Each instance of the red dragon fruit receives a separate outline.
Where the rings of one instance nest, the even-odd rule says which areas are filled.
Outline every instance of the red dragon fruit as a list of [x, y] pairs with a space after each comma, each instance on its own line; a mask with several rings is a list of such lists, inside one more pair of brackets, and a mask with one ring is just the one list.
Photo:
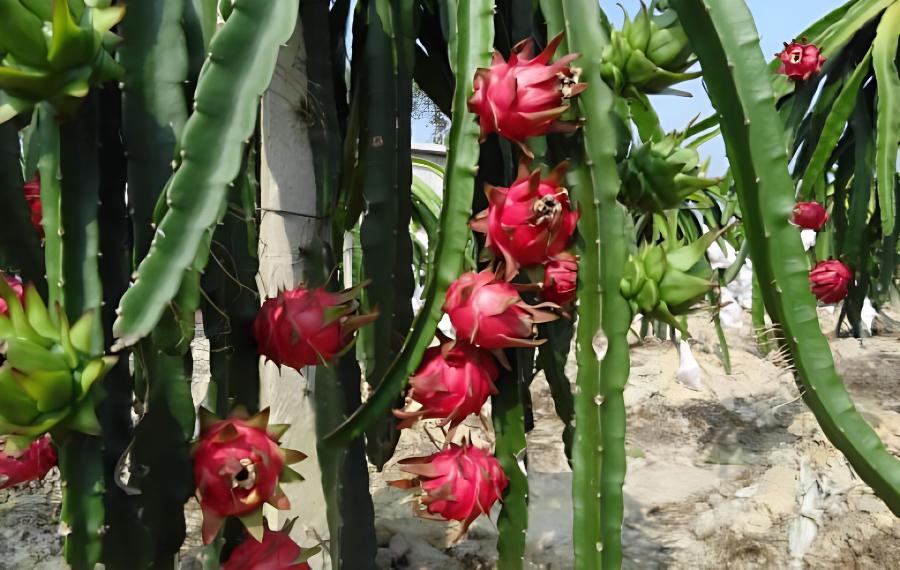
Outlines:
[[560, 121], [559, 117], [569, 108], [565, 101], [586, 89], [588, 84], [578, 83], [577, 71], [568, 66], [579, 54], [566, 55], [550, 65], [551, 59], [563, 38], [561, 33], [553, 39], [541, 53], [533, 57], [533, 42], [529, 39], [518, 44], [513, 49], [507, 62], [495, 51], [490, 69], [478, 69], [474, 81], [474, 93], [468, 101], [469, 110], [479, 116], [482, 140], [494, 132], [520, 145], [526, 154], [532, 155], [524, 144], [527, 138], [544, 135], [549, 132], [572, 132], [575, 128], [574, 124]]
[[827, 260], [818, 263], [811, 271], [809, 276], [813, 294], [822, 302], [828, 304], [836, 303], [842, 300], [847, 296], [849, 285], [854, 275], [845, 264], [837, 260]]
[[[22, 282], [19, 278], [5, 274], [1, 274], [18, 298], [20, 302], [24, 302], [24, 287]], [[8, 315], [9, 308], [6, 301], [0, 296], [0, 315]]]
[[562, 306], [572, 303], [576, 297], [576, 292], [578, 268], [578, 261], [576, 257], [570, 254], [561, 254], [545, 264], [544, 277], [541, 292], [541, 299]]
[[829, 217], [824, 207], [817, 202], [798, 202], [795, 206], [792, 219], [793, 223], [803, 229], [816, 231], [820, 231], [827, 221]]
[[556, 306], [548, 303], [532, 306], [524, 302], [515, 288], [507, 282], [498, 280], [493, 272], [485, 270], [479, 273], [469, 272], [458, 278], [448, 289], [443, 309], [448, 315], [457, 333], [457, 338], [486, 349], [493, 349], [537, 346], [542, 342], [533, 340], [535, 324], [556, 320], [557, 315], [542, 308]]
[[508, 188], [488, 186], [486, 192], [489, 202], [488, 209], [478, 214], [471, 223], [472, 229], [487, 236], [486, 245], [504, 261], [504, 280], [511, 280], [518, 272], [520, 266], [538, 265], [559, 254], [567, 247], [575, 231], [579, 215], [571, 206], [566, 188], [560, 185], [564, 177], [566, 166], [563, 162], [543, 181], [538, 170], [523, 176]]
[[310, 570], [310, 566], [305, 560], [314, 553], [307, 549], [306, 553], [289, 536], [289, 526], [281, 531], [272, 531], [265, 525], [261, 542], [251, 536], [247, 537], [231, 554], [226, 562], [222, 565], [222, 570]]
[[40, 197], [41, 190], [40, 175], [38, 171], [34, 178], [24, 184], [24, 194], [31, 213], [31, 222], [36, 231], [43, 237], [44, 231], [42, 224], [42, 205]]
[[776, 55], [783, 62], [778, 72], [792, 79], [805, 81], [812, 75], [821, 71], [822, 65], [826, 59], [816, 45], [805, 43], [805, 37], [801, 42], [784, 43], [784, 50]]
[[508, 484], [508, 479], [496, 458], [487, 452], [468, 444], [459, 445], [451, 444], [446, 449], [427, 457], [408, 458], [401, 461], [403, 471], [416, 475], [418, 479], [393, 482], [397, 487], [411, 487], [418, 484], [425, 493], [418, 501], [429, 514], [438, 516], [446, 520], [462, 521], [461, 532], [465, 532], [474, 520], [483, 514], [489, 514], [492, 506], [501, 496]]
[[285, 426], [268, 426], [268, 409], [250, 418], [240, 410], [229, 419], [221, 420], [204, 411], [199, 441], [195, 445], [193, 455], [195, 484], [203, 515], [202, 535], [205, 544], [211, 543], [227, 516], [245, 517], [253, 512], [260, 517], [263, 503], [268, 503], [278, 509], [287, 509], [291, 505], [279, 486], [280, 479], [297, 477], [295, 473], [286, 466], [302, 460], [305, 456], [299, 452], [281, 449], [277, 441]]
[[421, 404], [421, 409], [409, 412], [397, 410], [393, 413], [401, 420], [399, 428], [409, 427], [420, 419], [444, 418], [442, 425], [456, 426], [472, 414], [478, 414], [489, 396], [497, 393], [494, 383], [498, 376], [499, 372], [491, 354], [465, 342], [448, 341], [441, 345], [427, 349], [421, 364], [415, 375], [410, 378], [411, 391], [408, 398]]
[[338, 356], [349, 346], [354, 331], [375, 319], [377, 314], [357, 315], [358, 304], [355, 299], [359, 291], [359, 287], [335, 293], [329, 292], [323, 288], [310, 289], [300, 286], [295, 289], [282, 292], [276, 297], [265, 300], [256, 317], [253, 329], [259, 352], [280, 366], [285, 365], [299, 370], [303, 367], [326, 363]]
[[20, 455], [11, 455], [4, 452], [2, 439], [0, 442], [0, 489], [4, 489], [27, 482], [42, 479], [57, 463], [57, 454], [48, 435], [36, 440]]

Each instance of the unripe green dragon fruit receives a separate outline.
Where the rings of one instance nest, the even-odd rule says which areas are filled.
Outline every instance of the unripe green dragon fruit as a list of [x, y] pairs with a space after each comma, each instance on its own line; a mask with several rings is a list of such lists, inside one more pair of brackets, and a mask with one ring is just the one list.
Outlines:
[[663, 321], [681, 331], [685, 337], [689, 336], [686, 326], [675, 317], [687, 314], [715, 285], [712, 268], [703, 259], [706, 251], [722, 232], [718, 231], [708, 233], [692, 243], [678, 247], [667, 247], [667, 243], [642, 245], [638, 252], [628, 260], [620, 286], [621, 293], [629, 301], [633, 314], [641, 313], [648, 317]]
[[5, 279], [0, 279], [0, 293], [8, 307], [7, 315], [0, 315], [0, 353], [5, 359], [0, 369], [0, 434], [7, 435], [7, 448], [23, 449], [33, 440], [50, 431], [70, 430], [98, 434], [100, 429], [94, 410], [94, 399], [91, 395], [91, 388], [117, 361], [116, 357], [106, 356], [92, 349], [91, 341], [94, 312], [87, 312], [71, 328], [64, 312], [58, 305], [50, 312], [33, 285], [25, 285], [24, 297], [21, 301]]
[[621, 201], [629, 206], [653, 213], [659, 213], [679, 206], [681, 202], [700, 190], [717, 185], [721, 180], [701, 177], [700, 156], [695, 149], [682, 147], [684, 135], [676, 132], [668, 135], [659, 141], [652, 141], [633, 149], [628, 158], [619, 164], [619, 172], [622, 182]]
[[48, 0], [2, 0], [0, 4], [2, 15], [0, 19], [0, 124], [42, 101], [48, 101], [62, 117], [73, 113], [92, 85], [123, 77], [123, 70], [109, 52], [121, 39], [110, 31], [123, 17], [126, 8], [122, 5], [110, 6], [110, 0], [96, 0], [85, 2], [72, 2]]
[[702, 76], [701, 72], [685, 73], [696, 60], [692, 56], [692, 49], [686, 34], [672, 13], [666, 12], [664, 16], [653, 16], [643, 3], [641, 9], [632, 21], [626, 12], [622, 29], [613, 31], [609, 44], [602, 53], [601, 74], [605, 82], [619, 94], [630, 95], [661, 93], [678, 83]]

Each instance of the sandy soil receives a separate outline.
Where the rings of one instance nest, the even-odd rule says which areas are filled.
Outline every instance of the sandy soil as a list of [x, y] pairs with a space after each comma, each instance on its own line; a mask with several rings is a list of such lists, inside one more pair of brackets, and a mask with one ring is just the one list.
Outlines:
[[[700, 365], [702, 389], [693, 391], [677, 381], [679, 355], [674, 344], [650, 341], [635, 347], [626, 398], [629, 410], [627, 443], [629, 460], [626, 484], [625, 567], [636, 568], [900, 568], [900, 522], [878, 501], [828, 442], [801, 400], [790, 374], [773, 358], [760, 358], [747, 328], [728, 331], [735, 374], [724, 374], [713, 329], [700, 317], [691, 322], [693, 354]], [[383, 474], [372, 473], [372, 492], [376, 502], [380, 568], [451, 570], [494, 567], [496, 530], [488, 519], [479, 519], [464, 540], [454, 544], [455, 526], [413, 517], [408, 493], [387, 486], [384, 482], [403, 476], [390, 464]], [[559, 441], [562, 425], [555, 416], [546, 383], [540, 375], [532, 385], [537, 427], [529, 435], [530, 524], [526, 567], [557, 570], [572, 567], [570, 472]], [[836, 361], [860, 410], [893, 452], [900, 451], [900, 338], [875, 337], [862, 340], [832, 340]], [[55, 521], [61, 499], [56, 472], [44, 482], [11, 492], [0, 490], [0, 569], [61, 569], [61, 542]], [[396, 457], [428, 454], [435, 450], [423, 427], [405, 432]], [[484, 444], [489, 436], [476, 418], [461, 432]]]

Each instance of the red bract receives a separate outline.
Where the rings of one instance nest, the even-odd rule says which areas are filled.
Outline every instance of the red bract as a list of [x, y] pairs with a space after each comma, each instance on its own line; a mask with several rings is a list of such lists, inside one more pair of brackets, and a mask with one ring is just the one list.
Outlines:
[[195, 483], [203, 515], [203, 541], [208, 544], [215, 536], [227, 516], [244, 516], [261, 508], [265, 502], [279, 509], [286, 509], [290, 507], [289, 501], [278, 485], [286, 465], [302, 460], [304, 456], [296, 452], [281, 449], [277, 442], [277, 432], [267, 430], [268, 409], [246, 420], [238, 417], [225, 420], [205, 419], [193, 455]]
[[375, 319], [377, 314], [357, 315], [358, 304], [355, 300], [359, 288], [332, 293], [322, 288], [311, 290], [301, 286], [295, 289], [280, 293], [277, 297], [267, 299], [258, 312], [254, 324], [253, 331], [260, 354], [280, 365], [285, 365], [298, 369], [331, 361], [349, 345], [354, 331]]
[[576, 297], [578, 266], [577, 257], [570, 255], [562, 255], [546, 263], [541, 295], [543, 300], [560, 305], [566, 305], [574, 301]]
[[550, 304], [531, 306], [524, 302], [515, 288], [506, 282], [497, 280], [495, 274], [488, 269], [478, 273], [471, 272], [461, 275], [448, 289], [443, 309], [448, 315], [457, 333], [457, 338], [486, 349], [493, 349], [537, 346], [542, 342], [533, 340], [533, 329], [535, 324], [553, 321], [557, 318], [555, 314], [540, 309], [554, 305]]
[[15, 455], [6, 454], [2, 449], [2, 440], [0, 440], [0, 489], [4, 489], [30, 481], [42, 479], [57, 463], [57, 455], [49, 437], [46, 436], [34, 441], [21, 455]]
[[496, 458], [479, 448], [466, 444], [462, 446], [451, 444], [448, 448], [430, 456], [401, 460], [402, 470], [418, 476], [418, 482], [425, 494], [420, 500], [430, 514], [439, 516], [445, 519], [462, 521], [462, 533], [480, 514], [489, 514], [491, 507], [501, 496], [508, 483], [507, 477]]
[[497, 393], [494, 383], [498, 376], [498, 370], [490, 353], [464, 342], [450, 341], [426, 351], [418, 371], [410, 379], [411, 390], [408, 397], [421, 404], [422, 408], [412, 412], [395, 410], [394, 414], [401, 419], [400, 428], [410, 427], [419, 419], [444, 418], [443, 424], [457, 425], [470, 415], [479, 413], [489, 395]]
[[554, 38], [540, 54], [533, 58], [533, 43], [529, 38], [514, 47], [507, 62], [495, 51], [490, 69], [477, 69], [474, 81], [474, 93], [468, 101], [469, 110], [479, 116], [482, 140], [494, 132], [520, 145], [526, 154], [531, 155], [524, 143], [527, 138], [544, 135], [549, 132], [572, 132], [576, 125], [557, 120], [569, 107], [564, 101], [585, 90], [588, 85], [577, 82], [577, 73], [569, 65], [579, 54], [572, 54], [559, 58], [555, 63], [549, 63], [562, 39], [561, 34]]
[[812, 286], [812, 292], [821, 302], [829, 304], [838, 302], [844, 299], [848, 292], [849, 285], [853, 276], [849, 268], [843, 263], [837, 260], [826, 260], [818, 263], [812, 270], [809, 276]]
[[820, 72], [822, 65], [826, 59], [821, 53], [818, 47], [813, 44], [799, 43], [795, 41], [789, 44], [786, 42], [784, 50], [776, 55], [781, 59], [782, 64], [778, 72], [794, 80], [807, 80], [812, 74]]
[[[16, 277], [3, 274], [2, 276], [6, 281], [18, 298], [20, 302], [24, 302], [24, 288], [21, 280]], [[9, 308], [6, 300], [0, 297], [0, 315], [7, 315]]]
[[36, 231], [43, 237], [44, 233], [42, 222], [42, 204], [40, 198], [41, 189], [39, 172], [36, 172], [34, 178], [24, 184], [24, 194], [31, 213], [31, 222]]
[[292, 540], [287, 532], [279, 532], [265, 528], [263, 536], [261, 541], [257, 541], [252, 537], [247, 537], [231, 554], [222, 567], [223, 570], [309, 570], [310, 566], [305, 562], [297, 562], [302, 556], [302, 549]]
[[489, 202], [488, 209], [478, 214], [471, 223], [472, 230], [487, 234], [486, 245], [504, 259], [504, 278], [509, 281], [517, 274], [520, 266], [537, 265], [565, 250], [574, 233], [579, 216], [578, 212], [572, 210], [567, 190], [559, 184], [564, 176], [566, 164], [562, 163], [543, 181], [538, 170], [526, 177], [522, 177], [508, 188], [487, 187], [486, 192]]
[[792, 222], [803, 229], [818, 231], [823, 227], [829, 218], [828, 214], [823, 206], [817, 202], [799, 202], [794, 207]]

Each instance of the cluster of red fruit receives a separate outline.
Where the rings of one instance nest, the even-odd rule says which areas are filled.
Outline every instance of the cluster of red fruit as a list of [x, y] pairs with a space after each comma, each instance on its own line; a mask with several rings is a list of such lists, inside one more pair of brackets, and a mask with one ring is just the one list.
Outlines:
[[[818, 263], [811, 271], [809, 277], [814, 295], [823, 303], [836, 303], [846, 298], [853, 275], [850, 269], [840, 260], [829, 259]], [[777, 54], [782, 63], [778, 72], [795, 81], [805, 81], [815, 74], [819, 74], [826, 59], [816, 45], [807, 43], [803, 38], [800, 42], [785, 43], [783, 51]], [[800, 228], [819, 232], [828, 220], [828, 215], [824, 207], [816, 202], [800, 202], [795, 205], [793, 221]]]
[[[428, 349], [417, 372], [411, 377], [408, 401], [418, 409], [394, 411], [404, 429], [420, 419], [438, 419], [453, 428], [469, 416], [480, 412], [490, 394], [495, 393], [499, 371], [495, 356], [505, 363], [501, 349], [536, 346], [535, 325], [559, 318], [553, 311], [574, 301], [577, 272], [577, 257], [566, 252], [578, 220], [562, 182], [566, 169], [563, 164], [546, 177], [525, 171], [509, 188], [487, 187], [489, 207], [472, 221], [472, 228], [486, 235], [486, 246], [495, 254], [497, 268], [463, 274], [449, 286], [443, 308], [456, 332], [456, 340], [443, 339], [440, 345]], [[474, 83], [475, 91], [469, 102], [470, 110], [478, 115], [483, 137], [495, 132], [517, 143], [528, 156], [527, 138], [552, 132], [572, 130], [575, 126], [557, 120], [567, 108], [563, 101], [587, 87], [577, 83], [576, 72], [567, 65], [577, 56], [571, 55], [549, 64], [562, 38], [558, 36], [535, 58], [530, 41], [517, 46], [507, 62], [496, 54], [490, 69], [478, 70]], [[299, 287], [264, 302], [253, 327], [260, 353], [277, 364], [298, 369], [331, 361], [347, 349], [354, 331], [375, 317], [357, 314], [356, 289], [336, 293]], [[492, 454], [468, 443], [450, 445], [434, 455], [402, 460], [403, 469], [417, 478], [395, 483], [407, 487], [418, 486], [424, 491], [420, 501], [429, 514], [462, 522], [464, 530], [499, 499], [509, 480]], [[542, 304], [528, 305], [510, 282], [522, 267], [543, 267]]]
[[[814, 295], [823, 303], [836, 303], [844, 299], [847, 295], [849, 286], [853, 276], [851, 271], [842, 261], [830, 259], [816, 263], [809, 276]], [[819, 232], [828, 220], [828, 215], [824, 207], [816, 202], [798, 202], [795, 207], [792, 220], [794, 224], [803, 229]]]

